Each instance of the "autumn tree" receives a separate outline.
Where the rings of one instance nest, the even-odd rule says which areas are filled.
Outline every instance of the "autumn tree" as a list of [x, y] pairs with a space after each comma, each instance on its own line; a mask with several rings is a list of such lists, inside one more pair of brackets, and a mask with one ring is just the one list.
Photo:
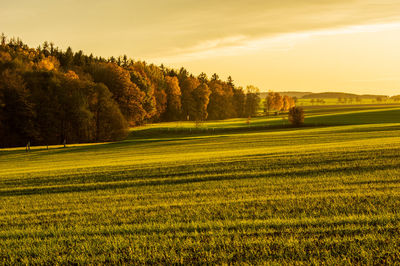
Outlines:
[[195, 121], [203, 121], [207, 119], [208, 115], [207, 108], [209, 101], [209, 97], [211, 93], [211, 92], [207, 84], [203, 83], [193, 90], [193, 97], [195, 100], [194, 116], [193, 117]]
[[0, 124], [1, 128], [0, 133], [0, 142], [2, 147], [15, 146], [25, 146], [28, 141], [32, 141], [37, 139], [37, 131], [34, 125], [34, 120], [36, 115], [34, 111], [34, 107], [30, 100], [30, 93], [26, 86], [22, 77], [14, 70], [6, 69], [0, 75]]
[[[60, 143], [66, 138], [67, 142], [108, 141], [119, 139], [126, 135], [128, 125], [133, 126], [147, 122], [170, 121], [181, 119], [199, 121], [210, 119], [224, 119], [232, 117], [248, 117], [256, 114], [259, 108], [259, 90], [253, 86], [248, 86], [246, 92], [241, 88], [235, 87], [232, 77], [223, 82], [215, 72], [209, 80], [205, 72], [196, 77], [183, 68], [177, 70], [163, 66], [149, 65], [145, 62], [135, 61], [126, 55], [107, 58], [85, 55], [82, 50], [74, 53], [70, 47], [63, 51], [50, 42], [45, 42], [37, 48], [30, 48], [18, 38], [7, 38], [2, 34], [0, 49], [0, 145], [24, 145], [27, 138], [35, 143], [48, 144]], [[291, 97], [282, 97], [276, 93], [268, 93], [272, 101], [266, 101], [266, 110], [286, 110], [293, 105]]]
[[32, 100], [34, 104], [36, 113], [41, 113], [35, 120], [35, 124], [40, 132], [40, 137], [39, 142], [45, 144], [54, 144], [61, 143], [65, 140], [70, 143], [77, 142], [100, 141], [107, 141], [119, 139], [127, 133], [127, 124], [125, 119], [122, 115], [116, 102], [112, 99], [112, 95], [104, 84], [97, 84], [89, 80], [81, 80], [78, 75], [72, 71], [65, 73], [59, 73], [42, 71], [40, 72], [33, 72], [25, 74], [25, 78], [32, 92]]
[[240, 87], [238, 88], [234, 88], [233, 91], [232, 103], [235, 111], [233, 117], [245, 117], [245, 110], [246, 96], [243, 90], [244, 89]]
[[197, 105], [197, 101], [195, 99], [194, 91], [200, 84], [199, 80], [195, 78], [192, 76], [185, 78], [181, 85], [182, 99], [181, 97], [183, 119], [187, 119], [192, 120], [196, 119], [197, 113], [196, 109]]
[[159, 121], [163, 118], [166, 111], [167, 105], [167, 85], [164, 72], [161, 68], [152, 64], [148, 65], [144, 63], [142, 63], [143, 70], [152, 85], [154, 89], [154, 96], [156, 103], [156, 109], [150, 121]]
[[200, 82], [203, 83], [208, 83], [209, 81], [207, 75], [203, 72], [201, 73], [200, 73], [198, 77], [197, 77]]
[[108, 141], [122, 139], [127, 135], [128, 131], [127, 123], [124, 117], [118, 107], [118, 105], [112, 98], [112, 94], [105, 85], [101, 84], [94, 84], [92, 92], [90, 96], [90, 108], [93, 113], [93, 122], [95, 130], [94, 135], [95, 141]]
[[0, 43], [3, 48], [5, 47], [6, 43], [6, 39], [7, 39], [4, 33], [2, 33], [0, 37]]
[[289, 109], [289, 111], [288, 118], [290, 123], [295, 126], [299, 126], [303, 124], [304, 120], [304, 112], [303, 108], [299, 107], [293, 107]]
[[188, 71], [184, 68], [182, 67], [176, 75], [179, 81], [179, 85], [180, 84], [182, 85], [185, 80], [190, 76]]
[[73, 62], [74, 66], [78, 66], [80, 67], [85, 66], [86, 63], [85, 58], [83, 54], [83, 51], [81, 50], [77, 52], [76, 52], [73, 57]]
[[209, 104], [207, 109], [208, 111], [209, 118], [214, 120], [219, 119], [225, 119], [234, 116], [233, 99], [233, 92], [232, 87], [225, 83], [219, 80], [214, 78], [208, 83], [209, 89], [210, 87], [211, 93], [209, 99]]
[[39, 72], [33, 72], [25, 74], [25, 79], [32, 92], [32, 99], [35, 105], [36, 112], [41, 114], [35, 121], [40, 131], [41, 138], [40, 142], [47, 144], [51, 144], [62, 143], [65, 139], [69, 142], [86, 142], [91, 140], [91, 131], [90, 124], [91, 114], [88, 107], [87, 101], [86, 84], [78, 79], [75, 75], [44, 71]]
[[137, 86], [144, 94], [144, 96], [140, 101], [145, 111], [145, 119], [150, 120], [154, 115], [160, 116], [157, 113], [157, 102], [155, 94], [155, 87], [149, 78], [145, 71], [145, 64], [141, 62], [137, 62], [131, 66], [129, 70], [131, 82]]
[[214, 73], [211, 78], [211, 81], [218, 81], [219, 80], [219, 76], [215, 73]]
[[265, 99], [264, 104], [264, 108], [267, 115], [269, 115], [269, 113], [274, 107], [274, 93], [273, 91], [269, 91]]
[[37, 67], [38, 70], [43, 70], [47, 71], [56, 70], [58, 69], [60, 65], [60, 64], [56, 57], [50, 56], [44, 58], [38, 62], [36, 67]]
[[286, 95], [284, 95], [283, 98], [283, 102], [282, 109], [280, 110], [287, 111], [291, 108], [295, 106], [294, 100], [290, 97]]
[[282, 96], [277, 92], [269, 91], [264, 102], [264, 108], [267, 114], [268, 115], [271, 110], [275, 110], [278, 114], [281, 111], [288, 111], [291, 107], [295, 106], [295, 102], [293, 98], [287, 95]]
[[247, 90], [246, 94], [245, 109], [245, 115], [248, 117], [254, 116], [257, 112], [259, 107], [260, 101], [260, 95], [259, 90], [257, 87], [250, 85], [251, 86], [247, 86], [246, 90]]
[[71, 47], [68, 47], [65, 53], [60, 55], [60, 63], [62, 67], [66, 70], [71, 68], [73, 64], [74, 59], [74, 55], [72, 50]]
[[179, 84], [178, 78], [174, 77], [166, 76], [165, 78], [167, 85], [166, 89], [167, 101], [167, 105], [165, 115], [166, 120], [170, 121], [174, 121], [179, 119], [181, 115], [181, 106], [182, 108], [181, 99], [181, 90]]
[[275, 92], [273, 98], [273, 106], [272, 108], [277, 111], [278, 114], [282, 109], [283, 107], [283, 97], [277, 92]]
[[63, 115], [63, 107], [60, 101], [58, 100], [62, 98], [63, 91], [61, 86], [55, 86], [60, 83], [55, 77], [55, 72], [50, 72], [41, 70], [43, 71], [31, 71], [24, 74], [24, 79], [30, 89], [31, 96], [31, 100], [35, 107], [35, 111], [38, 115], [35, 120], [35, 124], [40, 133], [40, 137], [38, 141], [43, 144], [49, 145], [50, 144], [58, 144], [63, 141], [61, 116]]
[[130, 73], [115, 64], [107, 63], [100, 63], [92, 66], [91, 73], [95, 82], [100, 82], [106, 85], [112, 94], [114, 99], [118, 104], [122, 113], [128, 122], [132, 125], [141, 124], [145, 118], [147, 114], [142, 104], [146, 96], [137, 86], [137, 85], [131, 82]]

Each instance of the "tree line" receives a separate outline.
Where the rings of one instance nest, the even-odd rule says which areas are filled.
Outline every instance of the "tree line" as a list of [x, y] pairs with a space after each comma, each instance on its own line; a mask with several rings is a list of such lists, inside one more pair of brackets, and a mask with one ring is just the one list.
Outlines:
[[283, 96], [277, 92], [269, 91], [264, 102], [264, 110], [268, 116], [270, 112], [270, 111], [274, 111], [278, 114], [282, 111], [288, 111], [293, 107], [295, 106], [295, 101], [292, 97], [285, 95]]
[[52, 144], [84, 142], [107, 141], [122, 139], [127, 135], [129, 126], [136, 126], [151, 122], [186, 120], [199, 121], [253, 116], [257, 113], [260, 103], [259, 89], [253, 86], [237, 87], [231, 77], [223, 82], [216, 73], [209, 78], [203, 73], [197, 76], [190, 74], [184, 67], [178, 70], [131, 59], [126, 56], [103, 58], [85, 54], [81, 51], [73, 52], [70, 47], [63, 51], [48, 41], [36, 48], [31, 48], [17, 38], [8, 38], [2, 33], [0, 48], [0, 147], [23, 146], [29, 141], [34, 145], [48, 145]]

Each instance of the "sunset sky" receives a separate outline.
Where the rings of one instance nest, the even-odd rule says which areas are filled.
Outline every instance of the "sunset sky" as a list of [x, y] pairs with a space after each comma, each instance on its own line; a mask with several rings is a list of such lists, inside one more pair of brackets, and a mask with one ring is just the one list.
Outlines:
[[136, 60], [145, 60], [150, 63], [161, 64], [176, 68], [183, 66], [196, 75], [203, 71], [210, 75], [216, 71], [224, 80], [230, 74], [238, 85], [252, 84], [264, 91], [270, 90], [281, 91], [291, 90], [316, 92], [329, 91], [340, 91], [364, 94], [368, 93], [393, 95], [400, 94], [400, 0], [248, 0], [244, 1], [226, 0], [215, 1], [209, 0], [196, 1], [192, 0], [117, 0], [111, 1], [107, 0], [37, 0], [22, 0], [16, 1], [2, 0], [0, 12], [0, 31], [9, 36], [21, 37], [25, 43], [35, 47], [47, 39], [63, 49], [71, 45], [74, 51], [82, 50], [86, 53], [106, 57], [126, 54]]

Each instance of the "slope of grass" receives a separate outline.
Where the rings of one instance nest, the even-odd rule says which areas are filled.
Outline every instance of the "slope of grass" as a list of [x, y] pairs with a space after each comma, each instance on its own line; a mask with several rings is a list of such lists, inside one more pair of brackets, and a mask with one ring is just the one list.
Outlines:
[[[212, 134], [178, 134], [170, 129], [169, 134], [161, 134], [175, 123], [147, 127], [134, 131], [132, 137], [122, 142], [71, 146], [66, 149], [53, 146], [49, 151], [38, 147], [27, 153], [22, 149], [9, 149], [0, 152], [0, 262], [9, 264], [24, 263], [42, 264], [67, 263], [184, 263], [287, 263], [372, 264], [391, 263], [400, 261], [400, 158], [400, 123], [397, 119], [397, 110], [391, 110], [333, 114], [324, 120], [339, 124], [346, 120], [358, 121], [360, 125], [347, 125], [323, 127], [286, 128], [266, 130], [216, 131]], [[221, 130], [242, 125], [243, 119], [209, 123]], [[324, 116], [309, 117], [316, 123]], [[182, 123], [182, 128], [190, 129], [190, 123]], [[383, 115], [392, 117], [380, 123]], [[370, 120], [361, 120], [367, 113]], [[138, 131], [151, 129], [145, 134]]]
[[400, 108], [387, 108], [389, 109], [367, 110], [362, 110], [339, 113], [333, 113], [321, 115], [317, 115], [311, 116], [306, 120], [306, 123], [313, 124], [337, 125], [354, 124], [366, 124], [383, 123], [387, 123], [400, 122]]
[[372, 105], [370, 104], [379, 105], [386, 105], [399, 104], [399, 102], [393, 99], [387, 99], [382, 101], [378, 101], [375, 99], [362, 99], [358, 103], [354, 98], [353, 101], [349, 101], [349, 99], [346, 99], [346, 101], [339, 102], [337, 98], [327, 98], [323, 99], [324, 103], [318, 102], [317, 103], [318, 98], [314, 98], [314, 103], [312, 101], [313, 99], [303, 99], [301, 98], [297, 100], [298, 105], [303, 106], [314, 106], [335, 105]]
[[[275, 131], [278, 129], [291, 128], [287, 113], [283, 113], [277, 116], [273, 115], [266, 117], [254, 117], [248, 122], [247, 118], [241, 118], [229, 119], [222, 121], [207, 121], [196, 126], [195, 122], [187, 121], [183, 122], [159, 123], [136, 128], [133, 129], [129, 138], [139, 138], [168, 137], [180, 136], [203, 135], [212, 135], [224, 133], [244, 132], [253, 131]], [[305, 109], [305, 127], [345, 125], [352, 125], [388, 123], [400, 123], [400, 107], [386, 106], [382, 105], [358, 106], [357, 105], [344, 107], [332, 106], [324, 108], [320, 107], [316, 108]]]

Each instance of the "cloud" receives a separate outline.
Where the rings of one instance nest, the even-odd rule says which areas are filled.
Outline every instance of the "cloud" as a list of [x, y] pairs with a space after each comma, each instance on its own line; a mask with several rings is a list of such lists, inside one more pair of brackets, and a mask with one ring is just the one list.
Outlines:
[[[237, 40], [237, 46], [241, 47], [243, 42], [251, 40], [257, 40], [280, 35], [314, 31], [367, 24], [379, 24], [400, 21], [400, 2], [391, 0], [331, 0], [327, 1], [319, 0], [294, 0], [266, 1], [262, 0], [236, 1], [212, 1], [207, 0], [198, 2], [194, 7], [193, 1], [171, 1], [182, 4], [181, 8], [173, 11], [168, 16], [168, 20], [161, 26], [163, 33], [158, 35], [157, 47], [146, 51], [146, 58], [177, 54], [177, 50], [181, 51], [196, 50], [196, 47], [216, 43], [220, 46], [231, 38], [241, 37]], [[225, 46], [230, 47], [235, 44], [227, 42]], [[216, 48], [210, 45], [210, 49]]]
[[279, 34], [272, 36], [268, 35], [261, 37], [254, 38], [243, 35], [235, 36], [212, 40], [208, 40], [191, 47], [184, 49], [176, 49], [168, 56], [150, 58], [149, 61], [160, 63], [177, 63], [213, 57], [234, 56], [239, 54], [243, 55], [247, 53], [255, 53], [260, 50], [275, 51], [284, 51], [292, 49], [299, 42], [309, 39], [313, 37], [363, 33], [379, 32], [400, 29], [400, 22], [396, 22], [392, 23], [359, 25], [319, 30]]
[[400, 78], [398, 77], [379, 77], [377, 78], [367, 79], [355, 80], [351, 80], [351, 82], [358, 83], [370, 83], [377, 82], [379, 83], [387, 81], [400, 81]]
[[[119, 55], [115, 52], [125, 53], [133, 57], [152, 58], [181, 54], [209, 49], [214, 50], [220, 47], [242, 46], [251, 40], [256, 40], [279, 35], [364, 24], [372, 24], [387, 23], [399, 20], [400, 8], [399, 0], [227, 0], [154, 0], [150, 1], [140, 0], [117, 0], [113, 1], [99, 0], [62, 0], [58, 1], [46, 0], [37, 1], [21, 0], [19, 1], [6, 1], [0, 10], [0, 23], [2, 30], [11, 35], [17, 35], [37, 45], [45, 40], [50, 40], [62, 46], [70, 45], [76, 49], [87, 49], [104, 56]], [[99, 43], [98, 48], [93, 48], [93, 43]]]

